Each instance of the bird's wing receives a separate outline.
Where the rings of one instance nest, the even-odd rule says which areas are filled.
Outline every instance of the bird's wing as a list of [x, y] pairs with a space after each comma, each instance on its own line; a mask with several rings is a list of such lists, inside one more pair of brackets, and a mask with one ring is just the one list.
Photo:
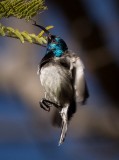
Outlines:
[[76, 101], [81, 103], [85, 103], [86, 99], [90, 96], [89, 95], [86, 83], [84, 72], [84, 66], [80, 58], [78, 57], [73, 57], [72, 59], [71, 66], [73, 66], [72, 73], [75, 78], [74, 82], [74, 86], [76, 97]]

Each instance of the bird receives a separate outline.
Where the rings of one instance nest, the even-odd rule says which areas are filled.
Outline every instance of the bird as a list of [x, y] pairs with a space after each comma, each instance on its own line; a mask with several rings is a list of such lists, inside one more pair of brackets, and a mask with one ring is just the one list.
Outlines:
[[89, 93], [86, 81], [84, 70], [85, 69], [81, 59], [80, 58], [76, 53], [68, 49], [68, 47], [65, 41], [60, 37], [56, 35], [51, 34], [46, 28], [40, 25], [39, 25], [35, 22], [33, 25], [37, 26], [45, 32], [47, 36], [47, 40], [46, 53], [45, 55], [40, 62], [38, 66], [38, 73], [40, 77], [40, 81], [45, 91], [45, 98], [42, 98], [39, 103], [41, 107], [45, 110], [49, 112], [51, 107], [53, 107], [57, 109], [54, 113], [53, 123], [58, 126], [62, 128], [61, 129], [60, 137], [58, 145], [60, 146], [64, 141], [66, 136], [67, 131], [69, 122], [76, 110], [77, 103], [79, 103], [82, 105], [86, 103], [88, 96], [89, 98]]

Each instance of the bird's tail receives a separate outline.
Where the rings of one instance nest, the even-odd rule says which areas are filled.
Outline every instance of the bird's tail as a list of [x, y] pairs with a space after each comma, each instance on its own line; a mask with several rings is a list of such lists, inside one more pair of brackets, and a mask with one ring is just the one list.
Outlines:
[[66, 107], [63, 107], [60, 113], [62, 120], [61, 133], [60, 135], [59, 146], [64, 142], [67, 131], [67, 125], [68, 117], [68, 113], [67, 115], [69, 106], [68, 104]]
[[[55, 108], [54, 107], [54, 111], [52, 117], [52, 125], [58, 127], [62, 127], [62, 118], [60, 114], [59, 115], [59, 110]], [[68, 109], [67, 116], [68, 122], [67, 122], [68, 124], [73, 115], [76, 111], [76, 104], [75, 100], [72, 100], [72, 101]]]
[[68, 104], [68, 107], [65, 107], [61, 109], [60, 113], [59, 115], [59, 110], [57, 109], [55, 109], [52, 119], [52, 124], [55, 126], [61, 127], [61, 131], [59, 143], [59, 147], [64, 141], [66, 136], [67, 129], [67, 126], [69, 122], [69, 121], [73, 115], [76, 111], [76, 103], [74, 99], [69, 106]]
[[62, 119], [62, 124], [60, 138], [58, 146], [59, 145], [60, 146], [64, 141], [66, 136], [67, 130], [67, 121], [63, 121]]
[[53, 114], [52, 120], [52, 124], [55, 126], [61, 127], [61, 131], [59, 143], [59, 147], [64, 141], [66, 136], [67, 129], [67, 126], [69, 122], [69, 121], [73, 115], [76, 111], [76, 104], [75, 100], [72, 100], [71, 104], [66, 107], [64, 107], [60, 110], [60, 114], [59, 115], [59, 110], [57, 109], [56, 108]]

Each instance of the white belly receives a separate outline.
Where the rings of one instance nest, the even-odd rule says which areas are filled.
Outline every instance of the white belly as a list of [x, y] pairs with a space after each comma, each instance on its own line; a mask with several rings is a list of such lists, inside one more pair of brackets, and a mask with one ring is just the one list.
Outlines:
[[59, 104], [61, 104], [65, 102], [65, 103], [69, 103], [69, 100], [70, 102], [73, 95], [71, 94], [73, 94], [73, 90], [71, 82], [71, 75], [69, 70], [67, 70], [63, 67], [57, 66], [59, 65], [55, 66], [53, 66], [52, 64], [47, 67], [43, 67], [40, 72], [40, 79], [41, 83], [44, 88], [46, 92], [46, 98]]

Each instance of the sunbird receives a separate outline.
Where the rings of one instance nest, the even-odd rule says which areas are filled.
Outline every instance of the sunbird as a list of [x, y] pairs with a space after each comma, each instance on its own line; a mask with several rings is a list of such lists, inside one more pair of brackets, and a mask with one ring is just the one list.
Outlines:
[[[50, 107], [54, 107], [58, 110], [58, 115], [56, 111], [55, 115], [54, 123], [61, 127], [61, 132], [59, 141], [59, 145], [60, 145], [64, 142], [66, 135], [67, 131], [68, 123], [71, 118], [76, 111], [76, 105], [78, 101], [81, 105], [85, 104], [86, 101], [89, 96], [88, 88], [87, 87], [86, 80], [84, 72], [84, 66], [79, 56], [72, 51], [67, 49], [69, 48], [68, 47], [66, 43], [63, 39], [56, 35], [52, 35], [49, 31], [42, 26], [37, 24], [35, 21], [34, 25], [41, 28], [46, 34], [47, 36], [47, 40], [46, 53], [39, 64], [38, 69], [38, 73], [40, 77], [41, 84], [44, 88], [45, 92], [45, 98], [44, 98], [39, 102], [41, 107], [42, 108], [47, 111], [50, 111]], [[56, 119], [60, 118], [60, 120]]]

